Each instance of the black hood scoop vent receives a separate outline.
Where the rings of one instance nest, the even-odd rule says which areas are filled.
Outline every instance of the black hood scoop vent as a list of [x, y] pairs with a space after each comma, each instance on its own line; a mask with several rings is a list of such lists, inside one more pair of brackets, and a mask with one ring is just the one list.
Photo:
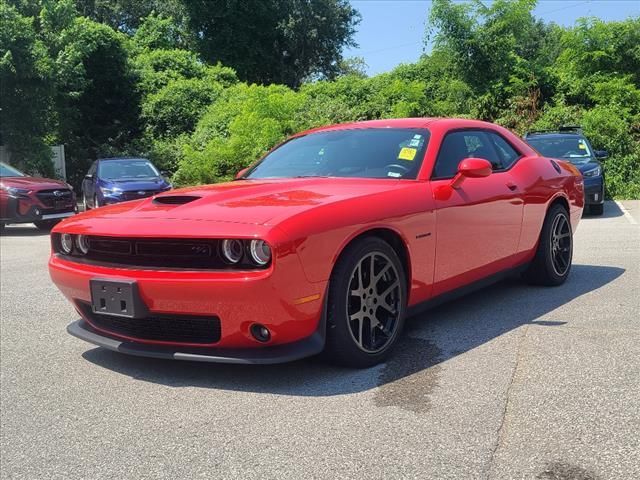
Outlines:
[[201, 198], [200, 196], [188, 195], [166, 195], [162, 196], [154, 197], [153, 203], [165, 205], [181, 205], [186, 204]]

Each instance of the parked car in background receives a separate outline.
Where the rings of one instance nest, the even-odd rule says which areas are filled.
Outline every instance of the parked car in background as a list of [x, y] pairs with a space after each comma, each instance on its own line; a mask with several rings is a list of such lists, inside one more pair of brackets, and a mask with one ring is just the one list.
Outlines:
[[239, 363], [277, 363], [325, 352], [330, 359], [354, 367], [368, 367], [384, 360], [400, 337], [406, 315], [519, 271], [533, 284], [560, 286], [571, 272], [573, 235], [583, 212], [583, 178], [577, 168], [568, 162], [545, 158], [508, 130], [493, 124], [473, 120], [413, 118], [336, 125], [300, 133], [274, 149], [232, 182], [184, 189], [84, 213], [57, 226], [52, 233], [51, 278], [82, 316], [67, 328], [76, 337], [118, 352], [160, 358]]
[[602, 215], [604, 206], [604, 193], [605, 185], [602, 165], [598, 160], [608, 158], [608, 152], [594, 150], [589, 141], [582, 133], [580, 127], [562, 127], [557, 130], [548, 130], [528, 132], [524, 138], [530, 145], [546, 157], [556, 158], [571, 162], [578, 168], [584, 177], [585, 197], [585, 208], [591, 215]]
[[71, 186], [60, 180], [28, 176], [11, 166], [0, 162], [0, 229], [4, 228], [5, 224], [26, 223], [34, 223], [40, 230], [49, 230], [62, 219], [74, 215], [77, 209], [75, 195]]
[[141, 158], [106, 158], [96, 160], [91, 166], [82, 183], [82, 189], [83, 203], [86, 210], [120, 202], [145, 198], [172, 189], [171, 185], [149, 159]]

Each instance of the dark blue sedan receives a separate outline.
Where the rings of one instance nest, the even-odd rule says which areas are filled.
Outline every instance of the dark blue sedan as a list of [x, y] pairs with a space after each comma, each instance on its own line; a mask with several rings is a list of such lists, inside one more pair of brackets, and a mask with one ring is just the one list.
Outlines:
[[96, 160], [90, 168], [82, 183], [82, 191], [85, 210], [119, 202], [143, 198], [172, 189], [171, 184], [163, 177], [159, 171], [147, 158], [105, 158]]
[[582, 133], [579, 127], [562, 127], [556, 131], [539, 131], [527, 133], [523, 139], [544, 156], [568, 161], [575, 165], [583, 175], [585, 191], [585, 211], [593, 215], [603, 215], [605, 185], [602, 165], [599, 160], [607, 158], [608, 152], [594, 150], [588, 140]]

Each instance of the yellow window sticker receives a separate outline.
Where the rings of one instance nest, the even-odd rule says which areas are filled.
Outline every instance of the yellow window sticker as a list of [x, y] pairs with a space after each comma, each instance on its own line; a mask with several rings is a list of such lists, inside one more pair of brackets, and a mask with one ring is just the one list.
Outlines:
[[578, 146], [580, 148], [578, 149], [582, 149], [586, 150], [586, 146], [583, 142], [579, 142]]
[[413, 161], [416, 155], [417, 151], [418, 150], [414, 148], [404, 147], [400, 150], [399, 156], [398, 154], [398, 159], [409, 161]]

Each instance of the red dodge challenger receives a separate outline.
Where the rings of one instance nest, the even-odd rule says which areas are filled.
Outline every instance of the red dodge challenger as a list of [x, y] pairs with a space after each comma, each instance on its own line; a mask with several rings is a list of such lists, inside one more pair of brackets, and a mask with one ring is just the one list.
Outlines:
[[386, 359], [401, 334], [406, 316], [436, 303], [518, 271], [532, 283], [554, 286], [565, 282], [572, 263], [572, 237], [583, 211], [583, 178], [572, 164], [543, 157], [516, 136], [502, 127], [474, 120], [421, 118], [371, 121], [325, 127], [300, 133], [271, 151], [232, 182], [173, 191], [80, 214], [59, 224], [52, 233], [51, 278], [83, 317], [67, 327], [70, 334], [97, 345], [123, 353], [161, 358], [236, 363], [273, 363], [289, 361], [324, 352], [328, 358], [349, 366], [368, 367]]

